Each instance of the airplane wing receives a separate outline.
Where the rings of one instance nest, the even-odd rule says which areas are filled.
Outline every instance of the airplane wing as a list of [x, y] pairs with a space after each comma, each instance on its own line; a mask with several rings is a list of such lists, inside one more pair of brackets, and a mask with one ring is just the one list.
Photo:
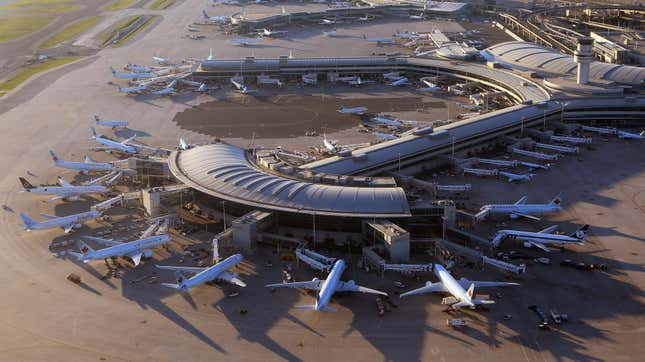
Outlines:
[[528, 198], [528, 196], [524, 196], [518, 200], [514, 205], [520, 205], [525, 204]]
[[72, 187], [73, 185], [65, 180], [64, 178], [60, 177], [58, 179], [59, 183], [60, 181], [61, 186], [66, 187]]
[[196, 274], [201, 272], [207, 269], [208, 268], [197, 267], [193, 267], [173, 266], [164, 266], [156, 265], [157, 268], [165, 270], [177, 271]]
[[275, 288], [283, 287], [296, 288], [302, 288], [307, 289], [318, 290], [323, 280], [313, 279], [315, 280], [302, 282], [283, 283], [279, 283], [266, 285], [266, 287]]
[[559, 225], [554, 225], [539, 231], [539, 233], [552, 234], [557, 230], [558, 226]]
[[68, 195], [64, 196], [62, 195], [58, 195], [56, 196], [55, 196], [49, 199], [48, 201], [51, 202], [62, 199]]
[[109, 239], [105, 239], [97, 237], [89, 236], [82, 236], [81, 238], [89, 240], [105, 245], [110, 246], [114, 246], [122, 244], [121, 242], [116, 241]]
[[127, 145], [132, 141], [135, 139], [136, 139], [136, 135], [133, 136], [121, 142], [122, 145]]
[[472, 281], [465, 278], [461, 278], [458, 283], [465, 289], [469, 288], [474, 283], [475, 288], [490, 287], [497, 287], [514, 286], [518, 286], [521, 284], [509, 282], [482, 281]]
[[447, 288], [440, 282], [435, 283], [427, 282], [425, 286], [420, 288], [409, 291], [400, 295], [401, 298], [412, 295], [422, 294], [429, 293], [445, 293], [449, 292]]
[[514, 212], [511, 213], [511, 214], [519, 217], [523, 217], [537, 221], [540, 221], [541, 219], [541, 218], [531, 215], [522, 213]]
[[353, 292], [357, 292], [373, 294], [388, 295], [387, 293], [358, 285], [353, 281], [346, 282], [339, 282], [338, 286], [336, 289], [337, 292], [342, 292], [346, 291]]
[[542, 243], [530, 240], [528, 242], [532, 245], [546, 252], [550, 252], [549, 248], [547, 247], [543, 244]]
[[232, 284], [242, 287], [246, 287], [246, 283], [245, 283], [241, 280], [237, 278], [237, 274], [235, 273], [232, 274], [224, 272], [219, 274], [217, 277], [219, 279], [224, 280]]

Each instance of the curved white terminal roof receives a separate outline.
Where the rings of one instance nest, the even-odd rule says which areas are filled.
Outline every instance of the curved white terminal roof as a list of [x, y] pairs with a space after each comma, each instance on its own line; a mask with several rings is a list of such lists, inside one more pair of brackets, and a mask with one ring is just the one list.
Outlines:
[[169, 158], [169, 169], [178, 179], [197, 190], [216, 197], [238, 203], [267, 210], [320, 215], [368, 218], [399, 217], [411, 216], [404, 189], [397, 187], [364, 187], [318, 184], [285, 177], [259, 168], [248, 160], [244, 149], [226, 144], [211, 144], [184, 151], [174, 151]]
[[[572, 56], [560, 53], [550, 48], [546, 48], [531, 42], [513, 41], [494, 45], [486, 49], [486, 53], [491, 54], [495, 61], [507, 64], [515, 68], [527, 70], [541, 71], [547, 73], [558, 75], [576, 75], [577, 65], [573, 60]], [[633, 85], [642, 85], [645, 80], [645, 68], [615, 64], [611, 64], [595, 61], [590, 64], [590, 80], [612, 81], [617, 83]]]

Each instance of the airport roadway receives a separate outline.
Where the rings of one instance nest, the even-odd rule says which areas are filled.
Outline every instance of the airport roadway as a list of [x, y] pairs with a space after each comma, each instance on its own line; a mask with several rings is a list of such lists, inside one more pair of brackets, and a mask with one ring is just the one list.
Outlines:
[[[606, 143], [580, 161], [570, 157], [568, 166], [552, 170], [544, 183], [538, 178], [529, 185], [496, 185], [513, 193], [487, 192], [476, 196], [489, 201], [509, 201], [526, 189], [539, 200], [545, 200], [558, 191], [580, 195], [564, 214], [574, 223], [585, 222], [602, 225], [601, 232], [591, 235], [600, 256], [575, 248], [584, 258], [608, 258], [609, 272], [587, 273], [567, 269], [531, 265], [522, 287], [492, 295], [499, 302], [488, 312], [462, 312], [470, 326], [460, 331], [447, 328], [439, 296], [424, 296], [407, 300], [391, 313], [379, 319], [373, 297], [357, 295], [338, 298], [340, 312], [319, 314], [290, 309], [295, 305], [312, 303], [311, 297], [290, 289], [271, 293], [262, 285], [282, 279], [276, 256], [262, 249], [250, 257], [238, 271], [249, 286], [233, 299], [223, 295], [232, 288], [205, 286], [197, 289], [188, 297], [147, 282], [129, 282], [153, 272], [153, 262], [145, 263], [139, 270], [126, 272], [123, 279], [100, 280], [106, 266], [99, 262], [83, 266], [51, 255], [49, 245], [62, 239], [59, 230], [26, 232], [18, 226], [20, 210], [38, 218], [38, 213], [69, 214], [87, 209], [88, 203], [45, 203], [35, 196], [19, 192], [18, 177], [30, 171], [33, 183], [52, 182], [57, 174], [74, 175], [53, 168], [47, 151], [52, 148], [66, 159], [80, 160], [86, 153], [101, 161], [112, 157], [89, 152], [89, 129], [93, 114], [129, 120], [147, 144], [173, 147], [180, 135], [188, 133], [170, 122], [176, 113], [211, 98], [186, 95], [163, 99], [148, 97], [131, 98], [117, 94], [108, 69], [130, 62], [148, 64], [153, 54], [176, 59], [205, 56], [211, 46], [218, 57], [233, 57], [252, 54], [274, 57], [293, 49], [294, 55], [337, 56], [367, 55], [381, 50], [352, 38], [324, 39], [318, 29], [297, 29], [292, 40], [269, 41], [261, 47], [246, 49], [227, 46], [222, 36], [199, 42], [181, 38], [187, 25], [199, 19], [199, 10], [206, 6], [206, 0], [188, 0], [161, 12], [164, 19], [123, 48], [101, 50], [94, 61], [74, 69], [28, 94], [25, 101], [0, 115], [0, 193], [9, 210], [0, 210], [0, 255], [2, 295], [0, 299], [0, 360], [15, 361], [44, 360], [53, 361], [126, 360], [193, 361], [234, 360], [257, 361], [290, 360], [392, 360], [591, 361], [604, 360], [637, 361], [642, 353], [643, 319], [643, 210], [645, 206], [645, 142]], [[571, 315], [570, 324], [550, 333], [537, 330], [537, 319], [525, 306], [536, 302], [545, 307], [552, 305]], [[402, 23], [381, 21], [347, 30], [356, 39], [364, 32], [385, 37], [407, 27]], [[392, 276], [384, 279], [352, 269], [345, 275], [364, 285], [394, 291]], [[208, 7], [212, 15], [236, 12], [238, 8]], [[81, 275], [84, 284], [78, 286], [64, 279], [71, 272]], [[168, 264], [178, 261], [163, 250], [154, 257]], [[296, 278], [304, 280], [315, 276], [305, 269], [297, 269]], [[458, 269], [459, 274], [477, 280], [478, 272]], [[496, 272], [487, 272], [482, 276], [491, 280], [504, 278]], [[172, 282], [172, 274], [162, 273], [157, 281]], [[274, 268], [264, 268], [265, 260], [274, 260]], [[441, 23], [442, 27], [460, 28], [456, 23]], [[132, 131], [118, 131], [120, 138], [132, 135]], [[501, 318], [507, 312], [515, 317], [508, 322]], [[420, 283], [406, 279], [408, 285], [416, 288]], [[245, 316], [238, 313], [240, 307], [249, 310]], [[89, 223], [90, 230], [100, 227], [95, 223]], [[190, 133], [197, 140], [208, 138]]]

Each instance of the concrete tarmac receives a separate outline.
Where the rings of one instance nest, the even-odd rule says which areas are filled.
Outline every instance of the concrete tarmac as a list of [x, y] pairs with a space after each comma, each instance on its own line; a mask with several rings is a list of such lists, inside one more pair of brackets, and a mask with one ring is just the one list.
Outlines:
[[[225, 43], [226, 36], [215, 34], [200, 42], [181, 38], [187, 25], [200, 19], [200, 10], [207, 6], [205, 0], [188, 0], [161, 12], [163, 19], [124, 47], [99, 51], [96, 60], [57, 77], [31, 97], [0, 115], [0, 170], [0, 195], [12, 211], [0, 211], [0, 282], [4, 288], [0, 300], [0, 360], [47, 360], [51, 361], [118, 360], [200, 361], [225, 360], [265, 361], [284, 360], [383, 360], [600, 361], [638, 361], [642, 354], [643, 326], [643, 221], [645, 170], [642, 154], [645, 143], [622, 141], [602, 143], [595, 152], [583, 152], [580, 162], [573, 156], [531, 183], [511, 186], [498, 181], [482, 187], [474, 201], [513, 201], [525, 192], [535, 201], [545, 201], [560, 190], [565, 193], [565, 212], [549, 220], [592, 224], [592, 248], [577, 247], [564, 255], [587, 260], [606, 260], [610, 270], [586, 272], [554, 266], [530, 265], [528, 274], [518, 279], [522, 286], [490, 292], [497, 303], [487, 312], [462, 311], [456, 314], [469, 322], [467, 327], [458, 331], [447, 327], [440, 296], [420, 296], [397, 302], [399, 307], [379, 319], [373, 297], [362, 295], [341, 296], [334, 301], [338, 313], [319, 313], [290, 309], [296, 305], [313, 303], [313, 298], [293, 289], [270, 292], [263, 284], [281, 281], [280, 262], [269, 250], [261, 249], [242, 264], [237, 270], [248, 285], [237, 297], [224, 297], [233, 287], [202, 286], [185, 296], [154, 283], [130, 283], [152, 272], [154, 263], [173, 264], [178, 256], [162, 251], [155, 252], [155, 260], [125, 273], [122, 279], [101, 279], [107, 268], [101, 262], [80, 265], [52, 255], [48, 246], [62, 239], [60, 230], [26, 232], [19, 227], [21, 211], [38, 218], [38, 213], [68, 214], [88, 209], [88, 203], [45, 203], [33, 195], [19, 192], [17, 177], [30, 172], [33, 182], [52, 182], [57, 174], [73, 175], [53, 168], [47, 150], [54, 149], [65, 159], [80, 160], [86, 153], [99, 160], [114, 158], [90, 152], [89, 130], [93, 115], [130, 120], [132, 131], [118, 132], [123, 138], [136, 131], [147, 144], [173, 147], [181, 134], [196, 142], [211, 140], [209, 136], [182, 130], [172, 121], [177, 113], [212, 99], [208, 96], [184, 94], [169, 98], [129, 97], [117, 93], [108, 69], [130, 63], [150, 64], [153, 54], [177, 60], [204, 57], [212, 47], [216, 57], [275, 56], [293, 51], [294, 56], [359, 56], [383, 51], [380, 47], [351, 38], [328, 39], [321, 35], [322, 27], [307, 27], [290, 39], [267, 40], [263, 46], [250, 48], [234, 47]], [[537, 317], [526, 308], [531, 304], [556, 308], [570, 315], [571, 323], [550, 331], [537, 330]], [[351, 268], [344, 277], [365, 285], [393, 292], [392, 280], [401, 280], [413, 288], [422, 283], [395, 276], [379, 277]], [[342, 30], [357, 37], [366, 32], [380, 37], [408, 27], [403, 21], [380, 21]], [[454, 273], [474, 279], [505, 280], [504, 274], [459, 268]], [[302, 266], [294, 273], [298, 280], [308, 280], [316, 275]], [[64, 279], [71, 271], [81, 276], [85, 284], [81, 287]], [[212, 15], [237, 11], [236, 7], [207, 7]], [[460, 26], [456, 23], [417, 22], [414, 26]], [[91, 234], [102, 226], [91, 222], [81, 232]], [[172, 282], [172, 273], [159, 273], [158, 282]], [[273, 260], [274, 268], [264, 268], [266, 260]], [[513, 320], [502, 320], [504, 314], [512, 314]], [[249, 309], [246, 315], [239, 314], [239, 308]], [[304, 137], [297, 142], [312, 142]]]

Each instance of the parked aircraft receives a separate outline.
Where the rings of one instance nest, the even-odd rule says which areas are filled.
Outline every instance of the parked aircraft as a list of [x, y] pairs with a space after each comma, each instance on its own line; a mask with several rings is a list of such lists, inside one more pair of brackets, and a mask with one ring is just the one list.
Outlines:
[[132, 260], [135, 266], [138, 266], [142, 258], [151, 258], [153, 255], [152, 248], [163, 245], [172, 239], [168, 235], [162, 234], [128, 242], [120, 242], [108, 239], [88, 236], [81, 237], [107, 246], [106, 248], [95, 250], [79, 239], [78, 243], [81, 253], [69, 251], [67, 253], [76, 257], [80, 261], [86, 263], [93, 260], [99, 260], [114, 257], [126, 257]]
[[401, 73], [397, 72], [389, 72], [383, 74], [384, 79], [386, 79], [390, 81], [395, 81], [403, 78], [405, 77], [399, 74]]
[[94, 115], [95, 123], [97, 125], [105, 126], [107, 127], [111, 127], [112, 129], [123, 128], [127, 128], [129, 124], [128, 121], [118, 120], [101, 120], [98, 115]]
[[333, 143], [330, 141], [326, 139], [326, 135], [324, 135], [323, 138], [323, 144], [327, 150], [328, 150], [333, 153], [337, 153], [339, 151], [339, 147], [338, 147]]
[[170, 61], [166, 58], [154, 56], [152, 58], [155, 63], [162, 65], [167, 65], [169, 62]]
[[226, 41], [227, 43], [236, 45], [241, 46], [247, 46], [262, 43], [264, 39], [260, 38], [241, 38], [237, 39], [227, 39]]
[[176, 89], [174, 88], [175, 84], [176, 86], [177, 80], [173, 80], [173, 81], [166, 86], [166, 87], [152, 92], [152, 94], [159, 95], [171, 95], [175, 93], [176, 93]]
[[411, 20], [425, 20], [425, 17], [423, 13], [418, 14], [420, 15], [410, 15], [409, 18]]
[[397, 127], [403, 125], [403, 123], [397, 120], [384, 117], [380, 116], [376, 116], [369, 119], [371, 120], [369, 121], [387, 126], [393, 126]]
[[336, 24], [337, 21], [334, 19], [323, 19], [317, 24], [324, 25], [331, 25]]
[[206, 59], [210, 61], [210, 60], [214, 60], [213, 51], [213, 50], [211, 47], [209, 50], [209, 55]]
[[421, 81], [426, 85], [426, 87], [422, 87], [417, 89], [417, 91], [424, 92], [432, 92], [441, 91], [441, 88], [435, 84], [427, 80], [422, 79]]
[[519, 164], [524, 166], [528, 167], [530, 171], [532, 171], [538, 169], [538, 168], [543, 169], [548, 169], [550, 168], [550, 164], [540, 164], [522, 161], [519, 161]]
[[119, 92], [129, 94], [139, 94], [145, 91], [148, 88], [144, 85], [141, 86], [129, 87], [127, 87], [119, 88]]
[[359, 77], [358, 77], [354, 80], [347, 81], [348, 84], [354, 86], [360, 86], [364, 84], [368, 84], [375, 83], [374, 81], [370, 80], [364, 80]]
[[143, 150], [147, 150], [153, 152], [159, 151], [158, 149], [138, 144], [130, 143], [136, 139], [136, 135], [129, 138], [121, 142], [116, 141], [105, 137], [100, 134], [96, 133], [95, 129], [92, 126], [92, 137], [90, 138], [101, 144], [105, 147], [95, 147], [94, 150], [103, 150], [108, 152], [117, 151], [129, 154], [134, 154], [139, 152]]
[[531, 214], [539, 214], [562, 210], [561, 203], [562, 201], [560, 193], [547, 204], [526, 204], [528, 197], [524, 196], [518, 200], [515, 204], [491, 204], [482, 206], [480, 210], [476, 215], [477, 220], [485, 219], [489, 215], [499, 213], [508, 214], [510, 218], [514, 219], [520, 217], [525, 217], [534, 220], [542, 220], [539, 218]]
[[257, 92], [257, 90], [250, 89], [245, 85], [236, 81], [232, 78], [231, 77], [231, 82], [237, 89], [240, 93], [244, 94], [248, 94]]
[[274, 38], [286, 36], [289, 32], [286, 30], [272, 30], [265, 28], [261, 31], [257, 33], [261, 36], [274, 37]]
[[158, 75], [152, 72], [131, 72], [127, 73], [123, 72], [118, 72], [111, 67], [110, 67], [113, 77], [119, 79], [125, 79], [138, 80], [152, 78], [156, 76]]
[[461, 278], [458, 282], [442, 265], [434, 264], [433, 269], [434, 273], [440, 281], [436, 283], [427, 282], [425, 286], [399, 295], [402, 298], [413, 295], [428, 293], [449, 293], [453, 297], [444, 298], [442, 303], [448, 305], [453, 309], [458, 309], [464, 307], [469, 307], [474, 310], [477, 305], [495, 304], [494, 300], [480, 299], [476, 298], [473, 290], [477, 287], [495, 287], [518, 286], [518, 283], [479, 281], [471, 281], [465, 278]]
[[81, 171], [85, 174], [89, 172], [96, 171], [112, 171], [120, 169], [113, 163], [103, 162], [95, 162], [86, 156], [84, 162], [63, 161], [59, 159], [55, 152], [53, 150], [49, 150], [51, 156], [52, 156], [55, 166], [63, 168]]
[[531, 173], [525, 174], [517, 174], [509, 172], [501, 171], [499, 171], [498, 174], [507, 178], [508, 182], [519, 181], [528, 181], [532, 179], [535, 175]]
[[153, 71], [153, 69], [151, 67], [143, 66], [135, 64], [127, 64], [124, 68], [127, 70], [138, 73], [152, 73]]
[[589, 225], [585, 224], [573, 233], [570, 235], [559, 235], [554, 233], [557, 228], [557, 225], [552, 226], [538, 232], [531, 232], [515, 230], [498, 230], [492, 242], [494, 247], [498, 247], [502, 240], [509, 239], [515, 239], [525, 241], [524, 245], [528, 247], [534, 246], [547, 252], [550, 251], [548, 247], [550, 245], [556, 245], [573, 244], [584, 245], [589, 227]]
[[341, 108], [337, 110], [337, 112], [347, 114], [351, 114], [362, 115], [369, 109], [366, 107], [357, 107], [347, 108], [343, 106], [341, 106]]
[[315, 278], [311, 281], [273, 284], [266, 285], [266, 287], [273, 288], [280, 288], [284, 287], [295, 288], [302, 288], [316, 291], [316, 301], [314, 305], [304, 305], [294, 307], [297, 309], [303, 309], [321, 311], [335, 311], [337, 309], [327, 306], [332, 296], [336, 292], [356, 292], [387, 295], [387, 293], [357, 285], [353, 280], [346, 282], [339, 281], [345, 266], [344, 260], [337, 260], [332, 267], [330, 272], [325, 280]]
[[[184, 292], [188, 292], [193, 288], [206, 282], [217, 280], [223, 280], [244, 288], [246, 284], [238, 278], [236, 273], [228, 273], [227, 271], [232, 268], [243, 260], [242, 254], [235, 254], [216, 264], [210, 267], [195, 267], [173, 266], [164, 266], [156, 265], [157, 268], [165, 270], [171, 270], [176, 272], [176, 284], [166, 283], [162, 283], [163, 286], [179, 290]], [[189, 278], [185, 277], [183, 273], [190, 273], [195, 275]]]
[[397, 37], [403, 39], [408, 39], [413, 40], [419, 38], [419, 34], [415, 32], [398, 32], [398, 31], [392, 36]]
[[81, 228], [83, 223], [93, 219], [97, 218], [102, 214], [98, 211], [90, 211], [77, 214], [60, 217], [52, 216], [53, 215], [39, 214], [43, 217], [47, 218], [47, 220], [40, 222], [35, 221], [23, 213], [19, 213], [24, 223], [23, 228], [28, 231], [35, 230], [40, 230], [61, 227], [65, 233], [69, 233], [74, 229]]
[[23, 192], [46, 195], [53, 195], [55, 196], [48, 201], [53, 201], [61, 199], [74, 201], [78, 200], [79, 196], [87, 194], [105, 193], [109, 190], [105, 186], [97, 185], [90, 185], [76, 186], [69, 183], [61, 177], [59, 175], [58, 180], [60, 186], [34, 186], [22, 177], [18, 177], [23, 187]]
[[398, 86], [407, 85], [409, 82], [408, 78], [404, 77], [401, 78], [390, 83], [387, 85], [394, 86]]
[[208, 22], [217, 23], [226, 23], [230, 22], [230, 17], [228, 16], [212, 16], [212, 17], [207, 14], [206, 10], [203, 10], [202, 12], [204, 20]]
[[182, 150], [187, 150], [191, 148], [191, 146], [188, 141], [187, 141], [182, 137], [180, 137], [179, 144], [179, 148]]
[[645, 131], [643, 131], [639, 133], [634, 133], [618, 130], [617, 132], [617, 136], [621, 139], [645, 139]]

